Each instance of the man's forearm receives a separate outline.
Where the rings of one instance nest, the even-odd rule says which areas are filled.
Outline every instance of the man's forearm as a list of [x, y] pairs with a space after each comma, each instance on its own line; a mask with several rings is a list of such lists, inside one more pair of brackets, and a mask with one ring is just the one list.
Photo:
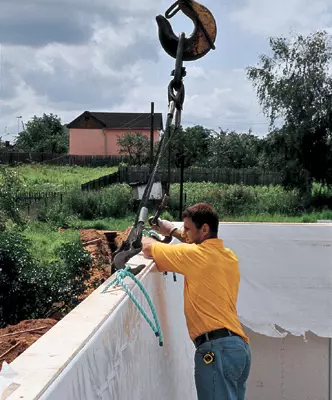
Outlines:
[[184, 243], [186, 242], [185, 236], [179, 229], [175, 229], [172, 233], [172, 237], [174, 237], [180, 241]]

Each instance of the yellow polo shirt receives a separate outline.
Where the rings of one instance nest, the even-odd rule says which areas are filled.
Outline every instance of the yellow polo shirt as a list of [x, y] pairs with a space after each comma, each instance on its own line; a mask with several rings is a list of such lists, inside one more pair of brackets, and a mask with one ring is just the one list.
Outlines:
[[236, 307], [240, 278], [238, 259], [230, 249], [225, 248], [222, 239], [209, 239], [200, 244], [180, 244], [170, 245], [157, 242], [152, 245], [152, 255], [159, 271], [164, 272], [173, 272], [184, 275], [185, 279], [184, 290], [184, 310], [190, 338], [193, 340], [201, 334], [222, 328], [226, 328], [243, 337], [248, 344], [250, 339], [245, 335], [238, 317]]

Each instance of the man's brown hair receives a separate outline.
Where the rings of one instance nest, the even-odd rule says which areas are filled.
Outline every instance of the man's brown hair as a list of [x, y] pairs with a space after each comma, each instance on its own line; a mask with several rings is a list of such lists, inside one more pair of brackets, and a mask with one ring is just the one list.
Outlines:
[[197, 229], [201, 229], [204, 224], [209, 225], [211, 237], [217, 237], [219, 224], [219, 219], [215, 209], [211, 205], [207, 203], [198, 203], [188, 208], [182, 213], [182, 217], [191, 219], [195, 225]]

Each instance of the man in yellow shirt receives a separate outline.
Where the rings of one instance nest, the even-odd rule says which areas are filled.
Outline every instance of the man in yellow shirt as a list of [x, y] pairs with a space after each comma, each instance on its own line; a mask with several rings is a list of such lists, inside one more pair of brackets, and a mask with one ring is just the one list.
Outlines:
[[184, 309], [189, 335], [196, 348], [195, 357], [195, 380], [198, 400], [244, 400], [247, 380], [250, 372], [251, 362], [251, 354], [249, 340], [243, 330], [237, 314], [236, 306], [240, 279], [238, 260], [234, 253], [229, 249], [225, 248], [222, 240], [218, 239], [219, 220], [215, 210], [209, 204], [201, 203], [193, 206], [184, 211], [183, 215], [184, 223], [184, 234], [177, 230], [170, 221], [158, 220], [158, 226], [152, 227], [164, 236], [173, 236], [186, 243], [170, 245], [157, 242], [147, 239], [143, 239], [143, 252], [146, 257], [152, 257], [157, 267], [160, 272], [173, 272], [184, 275], [185, 280], [184, 289]]

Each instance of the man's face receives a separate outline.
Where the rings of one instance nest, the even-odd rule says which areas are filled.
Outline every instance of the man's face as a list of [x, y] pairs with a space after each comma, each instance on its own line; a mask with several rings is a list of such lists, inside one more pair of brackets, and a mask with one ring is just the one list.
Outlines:
[[202, 229], [197, 229], [191, 218], [184, 218], [184, 232], [187, 243], [192, 244], [194, 243], [197, 244], [201, 243], [205, 238], [206, 234], [202, 231], [207, 228], [203, 225]]

